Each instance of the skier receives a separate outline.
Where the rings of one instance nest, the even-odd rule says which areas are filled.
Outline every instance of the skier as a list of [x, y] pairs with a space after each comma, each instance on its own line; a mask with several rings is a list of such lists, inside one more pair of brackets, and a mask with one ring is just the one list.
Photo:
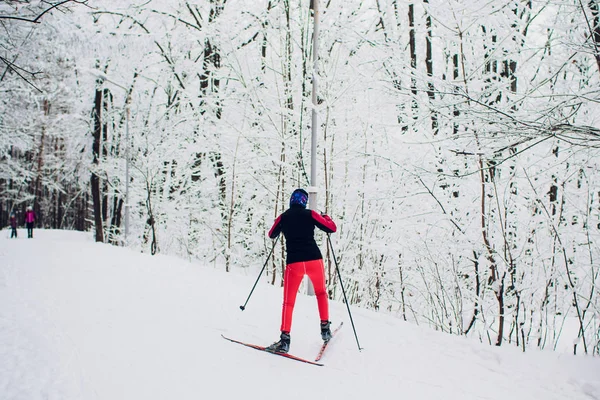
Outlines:
[[28, 206], [25, 213], [25, 220], [28, 234], [28, 238], [33, 238], [33, 230], [35, 219], [35, 214], [31, 206]]
[[16, 215], [14, 211], [12, 212], [11, 212], [9, 221], [11, 229], [11, 238], [17, 238], [17, 225], [18, 227]]
[[320, 325], [322, 340], [327, 341], [331, 339], [328, 302], [323, 261], [321, 253], [314, 239], [314, 226], [329, 234], [337, 231], [336, 225], [329, 216], [307, 209], [308, 193], [302, 189], [295, 189], [291, 196], [288, 209], [276, 219], [268, 234], [271, 239], [276, 238], [282, 231], [286, 240], [286, 266], [284, 274], [284, 286], [280, 340], [267, 348], [269, 352], [288, 353], [290, 345], [290, 335], [293, 310], [298, 289], [305, 274], [309, 276], [314, 286], [321, 323]]

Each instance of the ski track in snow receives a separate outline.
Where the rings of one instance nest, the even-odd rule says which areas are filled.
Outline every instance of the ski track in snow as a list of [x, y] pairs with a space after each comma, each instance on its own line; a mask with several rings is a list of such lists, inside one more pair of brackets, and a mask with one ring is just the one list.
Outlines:
[[[91, 234], [37, 230], [33, 240], [0, 238], [0, 400], [73, 399], [235, 399], [239, 398], [286, 399], [326, 398], [369, 399], [379, 396], [410, 399], [513, 400], [549, 399], [600, 400], [600, 359], [533, 350], [523, 353], [509, 345], [498, 348], [406, 323], [393, 317], [357, 308], [351, 308], [363, 352], [358, 351], [345, 304], [331, 302], [332, 323], [344, 320], [344, 326], [320, 360], [327, 366], [316, 367], [249, 349], [223, 340], [219, 335], [266, 346], [278, 338], [282, 289], [260, 282], [243, 313], [238, 308], [248, 296], [260, 265], [246, 275], [223, 272], [163, 255], [151, 256], [92, 242]], [[312, 359], [320, 348], [317, 308], [314, 298], [299, 295], [294, 315], [291, 354]]]

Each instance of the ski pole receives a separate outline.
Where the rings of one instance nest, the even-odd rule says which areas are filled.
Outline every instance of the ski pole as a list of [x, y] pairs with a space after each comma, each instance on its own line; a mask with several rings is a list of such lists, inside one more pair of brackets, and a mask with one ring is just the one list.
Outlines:
[[332, 256], [334, 260], [336, 268], [337, 273], [342, 291], [349, 315], [351, 323], [354, 333], [359, 351], [363, 350], [362, 349], [359, 343], [355, 327], [349, 306], [349, 305], [344, 288], [341, 275], [337, 261], [331, 241], [330, 234], [328, 234], [328, 240], [329, 246], [332, 252]]
[[240, 308], [243, 312], [255, 288], [258, 283], [261, 276], [266, 267], [267, 263], [273, 252], [277, 242], [279, 238], [279, 236], [278, 236], [273, 243], [272, 249], [271, 250], [257, 278], [244, 305], [241, 305]]

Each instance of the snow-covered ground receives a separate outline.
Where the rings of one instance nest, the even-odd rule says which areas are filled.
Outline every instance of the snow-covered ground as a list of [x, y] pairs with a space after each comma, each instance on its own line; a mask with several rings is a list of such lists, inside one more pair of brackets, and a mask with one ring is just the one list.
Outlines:
[[[353, 317], [363, 351], [359, 353], [344, 304], [331, 303], [331, 317], [334, 322], [344, 321], [344, 328], [331, 344], [323, 360], [325, 367], [311, 366], [246, 348], [221, 339], [221, 334], [259, 344], [269, 344], [278, 338], [282, 289], [260, 282], [245, 311], [239, 311], [255, 280], [257, 267], [247, 276], [234, 275], [170, 257], [142, 255], [125, 249], [94, 243], [91, 234], [36, 230], [34, 239], [27, 239], [23, 230], [17, 240], [10, 240], [5, 229], [0, 238], [0, 400], [46, 400], [256, 399], [357, 399], [390, 398], [417, 399], [578, 400], [600, 399], [600, 359], [549, 352], [522, 352], [510, 347], [494, 348], [466, 338], [443, 334], [370, 311], [353, 308]], [[294, 317], [291, 353], [310, 358], [317, 353], [320, 339], [315, 298], [299, 295]]]

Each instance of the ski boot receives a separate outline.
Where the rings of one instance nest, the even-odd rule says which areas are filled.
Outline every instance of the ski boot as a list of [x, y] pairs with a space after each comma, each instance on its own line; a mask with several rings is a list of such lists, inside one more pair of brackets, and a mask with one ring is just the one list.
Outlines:
[[280, 336], [280, 340], [277, 342], [267, 347], [266, 350], [267, 351], [275, 353], [288, 353], [290, 345], [290, 341], [291, 341], [289, 333], [283, 332], [282, 332]]
[[324, 342], [327, 342], [332, 338], [332, 334], [330, 328], [331, 322], [329, 321], [321, 321], [320, 327], [321, 329], [321, 335]]

